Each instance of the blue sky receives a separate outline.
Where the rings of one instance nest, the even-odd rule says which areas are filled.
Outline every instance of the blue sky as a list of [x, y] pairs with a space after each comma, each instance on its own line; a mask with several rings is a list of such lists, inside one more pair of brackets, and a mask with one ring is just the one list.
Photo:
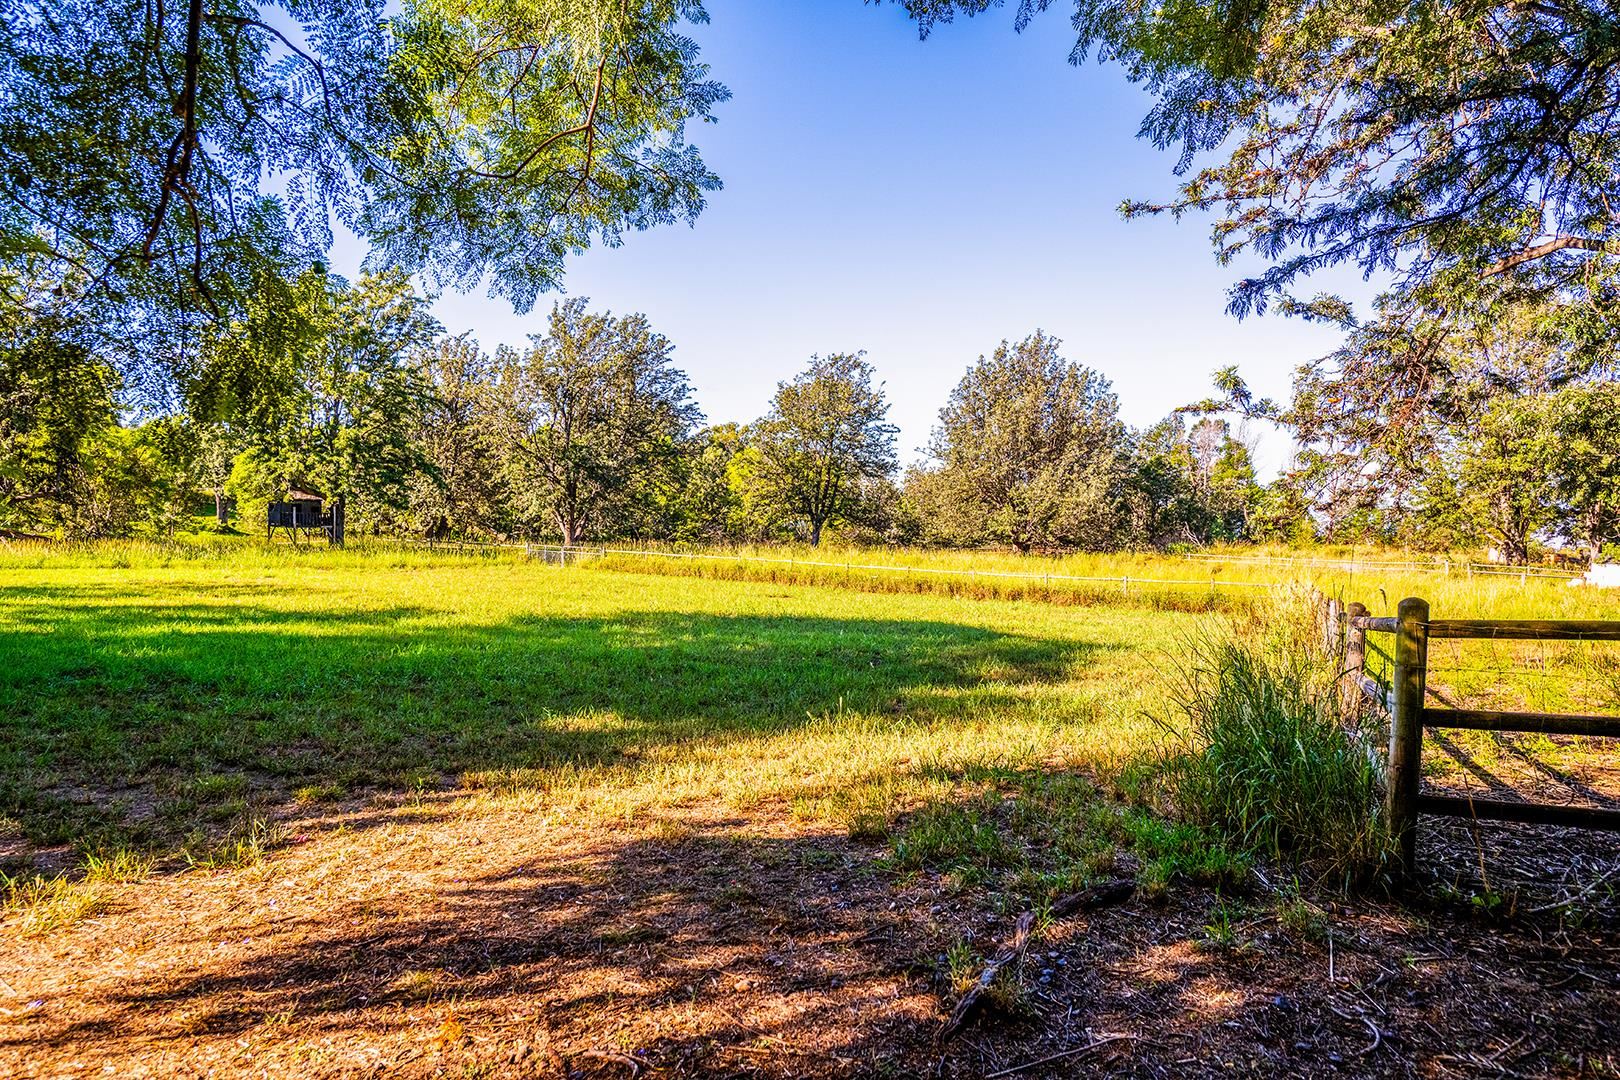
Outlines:
[[[856, 0], [708, 0], [711, 23], [690, 31], [733, 98], [689, 134], [725, 184], [696, 223], [632, 234], [620, 248], [593, 250], [570, 264], [566, 291], [618, 312], [642, 311], [669, 337], [710, 421], [749, 421], [762, 413], [777, 382], [798, 372], [812, 353], [865, 349], [887, 387], [904, 461], [925, 443], [940, 407], [966, 367], [1001, 341], [1043, 328], [1063, 339], [1067, 358], [1098, 369], [1113, 381], [1126, 421], [1142, 426], [1207, 393], [1212, 370], [1236, 362], [1259, 392], [1285, 398], [1293, 368], [1332, 349], [1334, 332], [1274, 316], [1239, 322], [1225, 314], [1226, 288], [1246, 270], [1214, 263], [1207, 220], [1121, 220], [1116, 209], [1125, 197], [1162, 197], [1172, 193], [1174, 156], [1134, 137], [1149, 100], [1113, 67], [1065, 63], [1072, 41], [1066, 17], [1054, 11], [1015, 35], [1007, 10], [940, 28], [924, 43], [896, 6], [870, 7]], [[450, 332], [470, 330], [487, 349], [541, 332], [551, 297], [519, 317], [507, 302], [477, 293], [441, 296], [435, 312]], [[1262, 447], [1262, 463], [1274, 468], [1287, 454], [1284, 439], [1270, 436]], [[360, 253], [349, 243], [333, 253], [336, 268], [352, 271]]]

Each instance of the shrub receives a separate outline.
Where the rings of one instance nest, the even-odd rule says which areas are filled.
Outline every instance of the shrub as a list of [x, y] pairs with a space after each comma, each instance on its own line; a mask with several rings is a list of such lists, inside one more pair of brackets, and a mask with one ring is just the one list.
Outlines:
[[1176, 737], [1166, 766], [1176, 808], [1187, 819], [1225, 834], [1236, 847], [1263, 857], [1323, 861], [1327, 869], [1357, 876], [1378, 863], [1385, 845], [1375, 767], [1341, 726], [1335, 680], [1337, 664], [1318, 653], [1302, 606], [1247, 626], [1211, 622], [1188, 642], [1184, 657], [1173, 673], [1169, 696], [1175, 715], [1168, 725]]

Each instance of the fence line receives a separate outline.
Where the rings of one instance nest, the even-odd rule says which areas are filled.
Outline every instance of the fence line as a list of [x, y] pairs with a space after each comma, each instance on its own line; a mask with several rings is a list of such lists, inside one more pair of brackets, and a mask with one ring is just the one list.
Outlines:
[[[1376, 761], [1385, 777], [1387, 819], [1396, 843], [1402, 871], [1409, 874], [1415, 869], [1416, 828], [1419, 814], [1571, 826], [1620, 832], [1620, 810], [1421, 793], [1422, 735], [1425, 727], [1610, 737], [1620, 739], [1620, 716], [1525, 712], [1432, 707], [1427, 704], [1428, 648], [1429, 639], [1462, 639], [1620, 642], [1620, 621], [1594, 621], [1431, 619], [1429, 602], [1418, 597], [1401, 600], [1396, 618], [1372, 618], [1362, 604], [1352, 604], [1341, 613], [1335, 600], [1323, 604], [1324, 644], [1338, 650], [1337, 628], [1342, 627], [1345, 671], [1344, 698], [1347, 715], [1357, 715], [1368, 702], [1390, 717], [1388, 757]], [[1368, 632], [1395, 635], [1394, 662], [1388, 690], [1365, 673]]]
[[1203, 552], [1190, 552], [1177, 557], [1192, 560], [1294, 566], [1345, 571], [1355, 573], [1386, 571], [1410, 571], [1451, 575], [1455, 574], [1518, 577], [1524, 580], [1531, 578], [1569, 579], [1582, 576], [1582, 572], [1555, 567], [1535, 566], [1514, 566], [1466, 561], [1454, 562], [1448, 559], [1427, 562], [1411, 561], [1371, 561], [1352, 558], [1339, 560], [1254, 555], [1248, 556], [1232, 556]]

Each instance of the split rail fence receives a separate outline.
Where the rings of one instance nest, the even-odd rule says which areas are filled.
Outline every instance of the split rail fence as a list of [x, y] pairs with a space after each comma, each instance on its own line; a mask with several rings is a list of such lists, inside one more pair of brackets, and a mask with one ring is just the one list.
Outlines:
[[[1379, 760], [1385, 778], [1387, 818], [1404, 872], [1414, 871], [1417, 823], [1419, 814], [1569, 826], [1620, 832], [1620, 810], [1422, 793], [1421, 788], [1422, 735], [1425, 728], [1620, 737], [1620, 716], [1525, 712], [1433, 707], [1427, 704], [1428, 646], [1432, 639], [1462, 639], [1620, 642], [1620, 621], [1570, 621], [1433, 619], [1428, 601], [1411, 597], [1400, 602], [1396, 617], [1374, 617], [1358, 602], [1340, 611], [1337, 600], [1327, 602], [1325, 630], [1335, 650], [1342, 645], [1344, 659], [1343, 688], [1347, 715], [1360, 715], [1364, 702], [1382, 711], [1389, 719], [1388, 755]], [[1388, 689], [1367, 673], [1368, 633], [1393, 635], [1393, 665]]]

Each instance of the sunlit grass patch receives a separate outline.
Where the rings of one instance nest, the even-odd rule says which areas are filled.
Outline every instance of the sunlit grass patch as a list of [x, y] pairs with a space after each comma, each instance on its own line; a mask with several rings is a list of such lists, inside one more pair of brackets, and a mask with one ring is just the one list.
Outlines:
[[112, 887], [140, 879], [150, 872], [153, 863], [147, 856], [122, 849], [87, 855], [78, 873], [47, 876], [38, 874], [0, 875], [0, 924], [25, 937], [44, 936], [110, 910]]

